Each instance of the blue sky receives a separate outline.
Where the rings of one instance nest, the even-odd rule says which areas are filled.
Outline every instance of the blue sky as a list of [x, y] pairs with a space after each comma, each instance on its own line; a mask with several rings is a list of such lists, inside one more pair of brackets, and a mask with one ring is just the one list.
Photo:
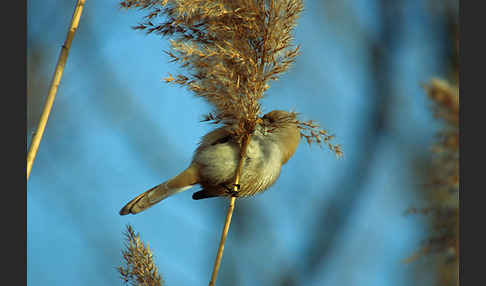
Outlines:
[[[188, 165], [199, 138], [214, 126], [198, 122], [210, 109], [209, 105], [182, 88], [164, 83], [161, 79], [176, 69], [163, 53], [168, 40], [129, 29], [140, 21], [141, 12], [120, 10], [116, 1], [87, 1], [55, 102], [27, 187], [27, 279], [29, 285], [122, 285], [115, 268], [121, 264], [122, 233], [129, 222], [149, 245], [167, 285], [203, 285], [209, 280], [226, 210], [226, 201], [222, 199], [194, 201], [190, 197], [195, 189], [179, 194], [136, 216], [118, 216], [119, 209], [134, 196], [178, 173]], [[391, 48], [390, 77], [393, 93], [389, 95], [391, 104], [387, 114], [387, 133], [380, 137], [369, 175], [356, 186], [358, 197], [325, 263], [315, 266], [317, 271], [312, 277], [300, 274], [309, 239], [316, 231], [324, 229], [333, 220], [319, 221], [322, 203], [340, 194], [339, 178], [356, 181], [347, 171], [368, 151], [362, 145], [374, 90], [369, 68], [369, 55], [362, 45], [366, 37], [376, 37], [379, 28], [377, 1], [307, 1], [295, 32], [296, 43], [302, 46], [297, 62], [279, 81], [273, 82], [261, 104], [265, 112], [275, 109], [294, 109], [302, 114], [302, 119], [314, 119], [336, 136], [335, 142], [343, 145], [344, 159], [337, 159], [329, 150], [310, 147], [303, 141], [274, 186], [266, 192], [249, 199], [238, 200], [223, 259], [219, 282], [224, 285], [277, 285], [278, 277], [287, 269], [296, 275], [298, 285], [410, 285], [416, 268], [427, 264], [425, 259], [407, 265], [400, 262], [420, 247], [420, 243], [426, 236], [426, 227], [420, 217], [403, 215], [407, 208], [424, 204], [415, 190], [421, 183], [412, 169], [413, 157], [428, 150], [438, 126], [431, 115], [428, 102], [420, 85], [435, 76], [444, 76], [441, 29], [421, 1], [408, 1], [402, 12], [404, 21], [398, 33], [397, 46]], [[52, 1], [28, 1], [28, 65], [32, 64], [31, 50], [41, 47], [44, 56], [39, 75], [50, 79], [72, 15], [74, 4]], [[45, 99], [46, 89], [34, 91]]]

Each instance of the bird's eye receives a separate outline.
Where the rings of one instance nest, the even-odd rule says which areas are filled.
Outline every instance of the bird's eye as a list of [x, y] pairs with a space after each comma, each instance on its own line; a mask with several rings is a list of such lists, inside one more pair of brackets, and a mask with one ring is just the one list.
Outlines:
[[276, 121], [272, 118], [267, 116], [264, 116], [263, 119], [266, 119], [269, 123], [273, 123]]

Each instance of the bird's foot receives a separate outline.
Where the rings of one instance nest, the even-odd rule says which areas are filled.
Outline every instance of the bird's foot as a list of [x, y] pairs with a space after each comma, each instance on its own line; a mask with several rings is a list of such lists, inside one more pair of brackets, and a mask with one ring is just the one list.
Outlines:
[[[233, 188], [230, 188], [224, 184], [220, 184], [225, 188], [226, 195], [227, 194], [233, 197], [239, 197], [239, 193], [241, 186], [238, 184], [233, 184]], [[234, 187], [236, 187], [237, 191], [236, 191]]]

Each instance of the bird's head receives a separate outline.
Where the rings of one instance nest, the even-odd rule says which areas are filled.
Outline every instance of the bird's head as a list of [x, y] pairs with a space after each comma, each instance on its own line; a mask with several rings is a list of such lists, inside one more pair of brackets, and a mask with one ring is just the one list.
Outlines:
[[289, 112], [281, 110], [274, 110], [267, 113], [261, 118], [262, 120], [261, 125], [265, 128], [266, 132], [272, 134], [278, 143], [280, 147], [283, 152], [283, 164], [286, 163], [295, 152], [298, 146], [300, 139], [300, 130], [298, 127], [297, 114], [293, 112]]

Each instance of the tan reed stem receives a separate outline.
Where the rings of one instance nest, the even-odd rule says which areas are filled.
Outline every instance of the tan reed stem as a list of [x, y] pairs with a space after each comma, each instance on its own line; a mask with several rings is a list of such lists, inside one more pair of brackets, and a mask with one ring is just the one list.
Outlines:
[[47, 99], [42, 112], [38, 126], [30, 146], [27, 157], [27, 179], [28, 181], [34, 160], [42, 138], [47, 122], [57, 91], [64, 69], [75, 32], [77, 30], [85, 1], [86, 0], [78, 0], [73, 15], [70, 27], [67, 34], [66, 39], [60, 53], [53, 78], [49, 90]]
[[[214, 265], [212, 274], [211, 279], [208, 286], [214, 286], [216, 281], [221, 261], [226, 239], [228, 233], [235, 204], [236, 197], [231, 197], [224, 226], [216, 258]], [[251, 138], [249, 134], [244, 137], [240, 154], [240, 159], [236, 173], [234, 181], [234, 191], [239, 191], [237, 186], [239, 183], [242, 169], [246, 156], [247, 149]]]

